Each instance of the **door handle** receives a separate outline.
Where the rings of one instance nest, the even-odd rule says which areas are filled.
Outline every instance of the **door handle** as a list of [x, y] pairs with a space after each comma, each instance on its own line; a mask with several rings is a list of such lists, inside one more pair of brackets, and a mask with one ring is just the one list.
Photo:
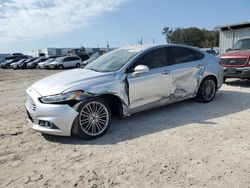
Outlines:
[[195, 67], [197, 68], [203, 68], [205, 66], [202, 64], [200, 64]]
[[172, 71], [169, 70], [165, 70], [161, 73], [167, 75], [168, 74]]

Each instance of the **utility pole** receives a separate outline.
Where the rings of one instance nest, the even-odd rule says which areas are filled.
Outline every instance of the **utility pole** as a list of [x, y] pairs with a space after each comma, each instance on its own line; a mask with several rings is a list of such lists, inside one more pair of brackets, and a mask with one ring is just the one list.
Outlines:
[[155, 38], [153, 38], [153, 44], [155, 44]]
[[140, 41], [138, 43], [142, 45], [143, 45], [143, 38], [141, 37]]

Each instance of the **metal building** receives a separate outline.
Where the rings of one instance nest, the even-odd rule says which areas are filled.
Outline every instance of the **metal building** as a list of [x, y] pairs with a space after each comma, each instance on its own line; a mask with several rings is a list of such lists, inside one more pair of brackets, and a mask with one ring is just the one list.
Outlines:
[[246, 22], [235, 24], [220, 26], [216, 28], [220, 30], [220, 32], [219, 49], [220, 53], [222, 53], [226, 52], [226, 49], [231, 48], [232, 48], [235, 43], [240, 39], [249, 37], [250, 39], [250, 21], [249, 21], [247, 22]]

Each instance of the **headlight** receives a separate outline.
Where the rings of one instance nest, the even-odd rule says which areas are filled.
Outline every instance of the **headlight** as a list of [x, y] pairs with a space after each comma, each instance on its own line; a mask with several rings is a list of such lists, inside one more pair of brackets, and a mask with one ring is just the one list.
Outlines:
[[72, 92], [64, 93], [55, 95], [45, 96], [40, 98], [43, 103], [58, 103], [67, 101], [76, 100], [80, 100], [78, 101], [82, 100], [88, 96], [87, 94], [82, 91], [74, 91]]

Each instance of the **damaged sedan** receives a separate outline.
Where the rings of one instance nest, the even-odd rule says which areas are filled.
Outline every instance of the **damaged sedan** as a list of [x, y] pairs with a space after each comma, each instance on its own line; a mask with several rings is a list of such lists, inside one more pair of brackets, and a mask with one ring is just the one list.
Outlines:
[[207, 53], [192, 47], [181, 45], [157, 45], [149, 46], [145, 45], [124, 47], [112, 51], [98, 58], [83, 68], [61, 72], [43, 79], [37, 82], [27, 89], [27, 98], [26, 107], [28, 115], [29, 123], [33, 129], [46, 134], [69, 136], [74, 135], [84, 139], [92, 139], [104, 135], [110, 127], [111, 118], [114, 116], [121, 118], [137, 112], [196, 97], [202, 102], [206, 103], [211, 101], [215, 97], [216, 93], [223, 83], [223, 70], [219, 63], [220, 59]]

